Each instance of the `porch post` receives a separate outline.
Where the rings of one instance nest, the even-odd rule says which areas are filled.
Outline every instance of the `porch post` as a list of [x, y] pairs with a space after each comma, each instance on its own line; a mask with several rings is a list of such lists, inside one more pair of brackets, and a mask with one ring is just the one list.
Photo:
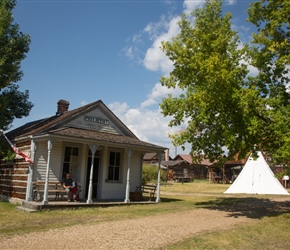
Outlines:
[[156, 201], [157, 203], [161, 201], [160, 196], [160, 178], [161, 166], [162, 156], [162, 152], [159, 152], [158, 155], [159, 166], [158, 167], [158, 177], [157, 190], [157, 194]]
[[212, 175], [212, 169], [210, 168], [208, 168], [208, 177], [209, 183], [211, 183]]
[[92, 204], [93, 202], [92, 197], [93, 189], [92, 191], [93, 187], [93, 176], [94, 160], [94, 156], [96, 151], [98, 147], [94, 144], [90, 145], [89, 145], [92, 155], [91, 165], [90, 174], [90, 178], [88, 192], [87, 204]]
[[45, 205], [48, 204], [48, 186], [49, 178], [50, 162], [51, 152], [53, 144], [53, 142], [50, 138], [48, 141], [48, 154], [47, 161], [46, 176], [45, 187], [44, 191], [44, 195], [43, 202], [41, 202]]
[[131, 202], [130, 201], [130, 195], [129, 197], [130, 193], [130, 167], [131, 157], [132, 151], [131, 149], [127, 149], [129, 150], [125, 150], [127, 151], [128, 161], [127, 177], [126, 190], [125, 198], [124, 202], [127, 203]]
[[[32, 184], [33, 174], [33, 170], [34, 166], [30, 164], [29, 165], [29, 170], [27, 180], [26, 199], [26, 201], [31, 201], [33, 200], [32, 195]], [[35, 142], [32, 139], [31, 144], [31, 158], [34, 163], [35, 157], [36, 146]]]

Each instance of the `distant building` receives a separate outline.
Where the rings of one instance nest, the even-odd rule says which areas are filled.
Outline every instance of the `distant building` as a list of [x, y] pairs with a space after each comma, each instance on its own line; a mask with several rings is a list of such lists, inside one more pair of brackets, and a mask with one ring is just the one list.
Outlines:
[[[158, 158], [158, 154], [154, 153], [146, 153], [143, 158], [143, 164], [154, 165], [158, 164], [159, 160]], [[169, 149], [166, 149], [165, 152], [162, 153], [162, 161], [167, 161], [172, 159], [169, 155]]]
[[181, 154], [177, 154], [173, 160], [182, 160], [186, 162], [187, 162], [188, 166], [188, 168], [187, 166], [189, 172], [193, 173], [195, 179], [206, 179], [208, 174], [208, 167], [213, 164], [208, 160], [207, 159], [203, 159], [200, 163], [196, 164], [197, 163], [192, 163], [192, 157], [189, 155]]

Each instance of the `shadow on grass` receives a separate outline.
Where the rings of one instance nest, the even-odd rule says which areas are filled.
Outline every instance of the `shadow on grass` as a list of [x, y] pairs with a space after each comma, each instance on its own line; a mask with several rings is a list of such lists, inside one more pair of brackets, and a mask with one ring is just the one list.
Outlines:
[[161, 197], [162, 204], [163, 203], [169, 202], [173, 202], [184, 201], [182, 199], [170, 198], [165, 198]]
[[219, 198], [213, 201], [203, 202], [199, 202], [195, 205], [200, 208], [204, 208], [208, 209], [228, 212], [228, 217], [238, 217], [243, 216], [254, 219], [260, 219], [264, 217], [270, 217], [279, 215], [285, 213], [290, 213], [290, 201], [276, 201], [265, 198], [259, 198], [248, 197], [244, 198]]

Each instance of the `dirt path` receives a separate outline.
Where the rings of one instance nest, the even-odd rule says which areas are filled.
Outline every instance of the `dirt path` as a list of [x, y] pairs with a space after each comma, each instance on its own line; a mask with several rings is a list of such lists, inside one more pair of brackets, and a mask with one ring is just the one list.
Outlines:
[[249, 202], [245, 202], [236, 206], [225, 206], [195, 209], [190, 211], [163, 215], [109, 222], [104, 222], [94, 225], [80, 225], [64, 229], [55, 229], [45, 232], [31, 233], [14, 237], [0, 241], [0, 249], [71, 249], [127, 249], [154, 249], [172, 243], [174, 243], [184, 238], [189, 237], [202, 232], [228, 229], [244, 223], [253, 223], [262, 217], [271, 214], [277, 213], [290, 212], [290, 200], [288, 196], [286, 199], [271, 200], [267, 199], [258, 200], [249, 198]]

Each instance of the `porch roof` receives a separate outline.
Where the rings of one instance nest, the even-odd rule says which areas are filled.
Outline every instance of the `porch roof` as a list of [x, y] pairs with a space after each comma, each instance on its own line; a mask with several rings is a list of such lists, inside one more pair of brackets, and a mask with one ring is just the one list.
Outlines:
[[35, 134], [34, 136], [39, 136], [47, 134], [76, 138], [92, 140], [100, 141], [110, 143], [123, 144], [145, 148], [152, 149], [150, 150], [154, 149], [158, 151], [164, 151], [166, 148], [157, 145], [142, 141], [136, 138], [117, 134], [106, 133], [93, 130], [82, 129], [78, 128], [66, 127], [47, 131], [44, 133]]

